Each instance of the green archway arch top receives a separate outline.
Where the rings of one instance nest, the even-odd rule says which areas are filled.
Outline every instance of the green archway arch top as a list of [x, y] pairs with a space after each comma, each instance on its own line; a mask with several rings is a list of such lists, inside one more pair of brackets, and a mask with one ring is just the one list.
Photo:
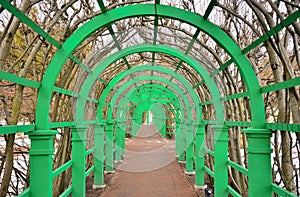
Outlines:
[[[139, 86], [138, 86], [135, 88], [130, 89], [125, 95], [120, 96], [117, 98], [111, 100], [112, 104], [118, 111], [124, 109], [126, 105], [126, 103], [130, 102], [130, 99], [137, 94], [139, 94], [136, 92], [143, 91], [141, 92], [147, 91], [146, 94], [150, 94], [153, 92], [154, 92], [160, 95], [160, 97], [162, 96], [166, 98], [170, 98], [172, 101], [172, 105], [173, 105], [175, 109], [182, 111], [184, 104], [184, 102], [182, 103], [177, 94], [169, 89], [159, 84], [144, 84]], [[118, 114], [120, 118], [121, 117], [121, 113], [117, 112], [117, 116]]]
[[[146, 71], [157, 71], [170, 74], [172, 76], [179, 80], [188, 90], [192, 97], [194, 101], [194, 104], [197, 110], [196, 110], [200, 117], [201, 117], [201, 113], [199, 109], [199, 102], [198, 98], [193, 90], [192, 86], [186, 81], [183, 77], [167, 68], [156, 66], [146, 65], [142, 65], [144, 66], [139, 66], [123, 72], [113, 79], [110, 84], [104, 91], [99, 100], [104, 101], [106, 97], [110, 91], [115, 85], [118, 82], [125, 77], [135, 72]], [[112, 99], [113, 103], [115, 99], [114, 98], [119, 96], [127, 86], [124, 86], [119, 89], [117, 94], [114, 95]], [[100, 102], [100, 104], [98, 108], [98, 113], [101, 113], [97, 116], [101, 119], [102, 108], [106, 104], [103, 102]], [[80, 109], [78, 113], [76, 112], [79, 115], [83, 113], [84, 107], [82, 104], [79, 104], [79, 109]], [[135, 81], [139, 81], [139, 78], [138, 78], [131, 81], [130, 80], [130, 84], [135, 83]], [[89, 83], [85, 83], [84, 85], [89, 85]], [[168, 82], [168, 79], [163, 81]], [[83, 90], [87, 89], [84, 86]], [[153, 79], [157, 78], [159, 77], [153, 77]], [[185, 96], [181, 94], [180, 94], [180, 96]], [[174, 88], [176, 88], [175, 85]]]
[[68, 57], [82, 41], [98, 29], [116, 21], [126, 18], [140, 16], [157, 16], [176, 19], [191, 24], [211, 36], [216, 42], [222, 46], [231, 57], [238, 67], [245, 82], [245, 84], [249, 93], [251, 110], [252, 110], [252, 127], [263, 128], [265, 123], [265, 116], [264, 105], [258, 82], [249, 62], [240, 49], [236, 44], [228, 35], [215, 25], [204, 19], [200, 16], [190, 12], [169, 6], [144, 4], [146, 5], [137, 5], [127, 6], [112, 10], [96, 17], [79, 28], [62, 46], [54, 56], [43, 78], [39, 93], [37, 104], [37, 112], [36, 116], [37, 120], [37, 129], [48, 129], [49, 122], [48, 121], [48, 115], [50, 107], [50, 101], [55, 81], [59, 73]]

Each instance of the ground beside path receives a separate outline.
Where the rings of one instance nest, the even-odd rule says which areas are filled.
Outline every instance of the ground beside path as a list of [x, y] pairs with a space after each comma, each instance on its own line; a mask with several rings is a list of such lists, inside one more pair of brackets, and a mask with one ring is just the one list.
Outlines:
[[139, 131], [136, 138], [126, 140], [126, 153], [123, 162], [117, 165], [115, 172], [111, 180], [103, 192], [102, 191], [100, 197], [159, 197], [194, 197], [198, 196], [196, 192], [186, 178], [182, 170], [175, 157], [175, 152], [174, 141], [163, 139], [156, 130], [154, 126], [144, 125]]

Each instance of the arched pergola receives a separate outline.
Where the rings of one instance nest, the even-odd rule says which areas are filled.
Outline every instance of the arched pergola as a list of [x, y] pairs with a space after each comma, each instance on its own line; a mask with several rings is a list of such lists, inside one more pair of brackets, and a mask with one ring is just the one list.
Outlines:
[[[214, 178], [214, 195], [218, 197], [231, 195], [236, 196], [242, 195], [228, 184], [228, 168], [235, 169], [248, 178], [248, 197], [265, 196], [270, 196], [274, 193], [287, 196], [297, 196], [272, 183], [271, 148], [270, 140], [273, 131], [278, 129], [286, 131], [299, 132], [300, 128], [299, 124], [268, 123], [266, 119], [266, 105], [264, 101], [264, 94], [298, 87], [300, 83], [300, 77], [291, 78], [285, 81], [262, 87], [253, 65], [247, 56], [248, 52], [256, 48], [286, 27], [297, 22], [300, 16], [300, 10], [294, 12], [280, 23], [266, 32], [250, 45], [244, 48], [238, 45], [232, 37], [215, 24], [208, 20], [210, 14], [218, 1], [211, 0], [203, 16], [186, 10], [162, 4], [157, 0], [153, 3], [129, 5], [108, 10], [102, 0], [98, 1], [102, 13], [97, 15], [77, 29], [66, 41], [61, 44], [8, 1], [1, 1], [0, 5], [14, 15], [23, 23], [30, 27], [47, 42], [55, 46], [57, 50], [46, 69], [40, 82], [15, 75], [1, 69], [0, 73], [1, 79], [38, 90], [36, 106], [35, 124], [22, 126], [14, 125], [0, 127], [0, 133], [7, 134], [22, 132], [27, 132], [31, 140], [30, 155], [30, 187], [19, 196], [53, 196], [53, 179], [68, 169], [72, 167], [72, 184], [60, 196], [85, 196], [85, 178], [94, 172], [94, 188], [104, 187], [104, 162], [106, 166], [106, 171], [113, 171], [114, 153], [117, 160], [121, 160], [121, 156], [124, 152], [125, 135], [128, 121], [141, 127], [141, 119], [144, 112], [149, 110], [153, 104], [158, 104], [166, 119], [169, 118], [163, 110], [167, 109], [175, 116], [176, 152], [179, 156], [179, 161], [186, 161], [186, 173], [195, 173], [195, 187], [200, 189], [205, 187], [204, 173]], [[149, 43], [142, 43], [122, 48], [116, 37], [112, 24], [140, 17], [154, 17], [153, 40]], [[111, 54], [102, 56], [100, 61], [90, 67], [86, 65], [74, 56], [75, 50], [90, 37], [97, 32], [107, 29], [115, 44], [116, 50], [112, 50]], [[196, 30], [183, 51], [180, 47], [168, 46], [168, 43], [158, 42], [158, 30], [159, 18], [177, 21], [188, 25]], [[213, 71], [209, 68], [210, 64], [201, 62], [191, 51], [196, 39], [200, 34], [204, 34], [223, 50], [229, 57], [224, 64]], [[57, 133], [56, 128], [70, 127], [72, 131], [72, 159], [53, 171], [53, 139]], [[241, 127], [248, 140], [247, 156], [248, 163], [247, 167], [231, 161], [228, 155], [228, 132], [233, 127]], [[49, 120], [51, 110], [53, 93], [60, 93], [68, 96], [74, 100], [71, 106], [74, 110], [74, 121], [54, 123]], [[78, 77], [78, 82], [74, 83], [77, 89], [69, 90], [62, 87], [58, 87], [56, 83], [62, 70], [68, 60], [73, 60], [82, 70], [82, 78]], [[243, 88], [240, 92], [229, 95], [224, 94], [225, 85], [220, 82], [220, 73], [229, 72], [232, 64], [238, 71]], [[249, 106], [243, 103], [243, 107], [251, 112], [246, 121], [228, 120], [224, 114], [228, 107], [225, 102], [243, 98]], [[138, 55], [144, 53], [151, 53], [151, 62], [144, 64], [131, 65], [129, 60], [132, 55]], [[174, 67], [169, 61], [162, 64], [155, 63], [157, 55], [172, 57], [180, 62]], [[85, 114], [87, 107], [90, 102], [95, 104], [95, 120], [87, 120]], [[86, 150], [87, 131], [90, 127], [94, 129], [93, 142], [95, 147]], [[205, 136], [211, 129], [213, 133], [213, 151], [204, 146]], [[97, 83], [106, 84], [97, 98], [92, 98], [91, 93], [97, 89]], [[211, 155], [214, 161], [213, 170], [205, 165], [205, 154]], [[86, 157], [93, 154], [94, 165], [86, 171]], [[109, 70], [114, 74], [108, 82], [100, 77]], [[123, 70], [115, 71], [113, 65], [121, 61], [125, 62]], [[188, 74], [179, 70], [182, 65], [191, 68]], [[161, 133], [165, 136], [166, 126], [164, 121]], [[196, 78], [199, 82], [195, 84], [190, 83], [192, 78]], [[210, 119], [205, 119], [205, 113], [210, 113]], [[135, 124], [132, 119], [140, 119]], [[209, 105], [211, 111], [205, 111]], [[130, 113], [134, 114], [129, 121]], [[117, 147], [113, 149], [115, 142]], [[206, 100], [202, 98], [211, 98]]]

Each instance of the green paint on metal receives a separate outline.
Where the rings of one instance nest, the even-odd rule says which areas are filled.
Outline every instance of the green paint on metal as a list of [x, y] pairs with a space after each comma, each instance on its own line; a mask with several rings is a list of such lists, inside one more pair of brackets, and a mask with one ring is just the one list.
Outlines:
[[78, 126], [72, 128], [72, 195], [74, 196], [83, 197], [85, 196], [86, 180], [85, 172], [86, 168], [86, 154], [85, 156], [86, 148], [86, 139], [87, 141], [86, 134], [86, 130], [90, 127], [83, 125], [76, 125]]
[[[253, 126], [254, 129], [245, 130], [249, 141], [248, 151], [249, 155], [249, 196], [271, 196], [272, 190], [282, 195], [294, 196], [283, 191], [271, 183], [270, 150], [269, 143], [271, 132], [265, 128], [299, 132], [300, 128], [299, 124], [265, 123], [265, 114], [262, 93], [291, 88], [300, 84], [299, 78], [293, 79], [266, 87], [260, 88], [256, 76], [244, 54], [250, 51], [276, 34], [284, 28], [297, 20], [300, 15], [300, 11], [297, 11], [251, 44], [242, 51], [226, 34], [213, 24], [206, 20], [217, 1], [211, 0], [203, 18], [195, 14], [167, 6], [158, 5], [159, 1], [155, 0], [155, 5], [134, 5], [106, 11], [103, 1], [98, 0], [101, 9], [104, 14], [98, 16], [84, 25], [76, 32], [62, 45], [25, 15], [8, 1], [1, 1], [0, 4], [48, 41], [59, 49], [51, 62], [41, 83], [16, 76], [3, 71], [0, 72], [1, 77], [5, 80], [34, 88], [39, 88], [39, 95], [36, 114], [37, 120], [37, 125], [5, 126], [0, 128], [0, 132], [5, 134], [12, 133], [35, 131], [30, 133], [32, 144], [30, 154], [31, 176], [30, 175], [31, 187], [24, 194], [32, 196], [52, 196], [52, 178], [71, 166], [69, 162], [52, 173], [53, 136], [57, 133], [44, 129], [79, 125], [73, 131], [73, 152], [80, 152], [72, 159], [73, 169], [79, 169], [77, 173], [73, 170], [73, 184], [61, 196], [69, 195], [73, 189], [74, 196], [84, 196], [84, 176], [97, 169], [96, 165], [85, 172], [85, 132], [86, 128], [83, 124], [95, 124], [95, 120], [87, 122], [84, 121], [82, 114], [77, 113], [77, 118], [75, 122], [49, 123], [48, 117], [52, 92], [56, 92], [78, 98], [81, 109], [86, 101], [99, 102], [86, 94], [91, 87], [82, 91], [78, 94], [55, 86], [55, 81], [66, 60], [70, 58], [89, 73], [86, 84], [91, 84], [96, 80], [94, 75], [101, 74], [103, 70], [95, 68], [96, 74], [92, 73], [90, 69], [72, 54], [75, 48], [85, 39], [100, 28], [107, 26], [121, 53], [112, 54], [112, 63], [121, 58], [129, 65], [126, 59], [126, 55], [146, 51], [152, 52], [152, 64], [154, 64], [156, 52], [164, 53], [180, 58], [181, 64], [185, 62], [192, 66], [203, 78], [201, 82], [195, 85], [194, 88], [206, 83], [212, 95], [212, 99], [201, 104], [214, 104], [218, 114], [217, 121], [205, 120], [204, 122], [210, 124], [218, 124], [222, 119], [223, 106], [221, 101], [249, 97], [252, 117], [252, 122], [226, 122], [226, 124], [234, 126]], [[116, 21], [134, 16], [150, 16], [171, 18], [186, 22], [196, 27], [198, 34], [202, 31], [208, 34], [229, 53], [232, 58], [210, 75], [194, 60], [184, 54], [166, 47], [157, 46], [155, 41], [151, 44], [125, 50], [121, 49], [112, 29], [111, 24]], [[247, 88], [247, 92], [226, 96], [221, 99], [217, 87], [211, 78], [231, 64], [235, 63], [239, 69]], [[216, 196], [224, 196], [228, 191], [235, 196], [240, 196], [231, 187], [227, 187], [224, 191], [226, 179], [221, 181], [221, 170], [226, 171], [224, 163], [225, 153], [221, 148], [227, 147], [227, 135], [217, 127], [215, 127], [215, 173], [206, 167], [203, 168], [206, 172], [215, 178]], [[181, 108], [184, 104], [188, 110], [188, 104], [169, 99], [159, 98], [156, 94], [151, 92], [153, 100], [147, 102], [156, 102], [169, 104], [175, 102]], [[142, 101], [150, 99], [133, 91], [128, 102], [134, 102], [136, 109]], [[229, 165], [241, 171], [245, 170], [235, 163], [227, 161]], [[257, 165], [267, 173], [262, 177], [258, 171]], [[196, 35], [187, 49], [192, 47]], [[150, 80], [162, 80], [152, 76]], [[178, 93], [184, 98], [186, 93]], [[34, 131], [35, 127], [42, 130]], [[110, 147], [109, 152], [115, 151]], [[180, 121], [176, 115], [176, 122]], [[191, 115], [187, 114], [190, 121]], [[110, 64], [102, 64], [106, 67]], [[104, 145], [104, 139], [100, 140]], [[110, 153], [107, 158], [111, 159]], [[110, 116], [108, 122], [112, 121]], [[197, 164], [197, 154], [195, 160]], [[196, 106], [200, 106], [199, 102]]]
[[[92, 33], [98, 29], [110, 23], [127, 17], [149, 15], [155, 15], [155, 10], [153, 5], [136, 5], [132, 6], [128, 6], [108, 11], [109, 15], [105, 14], [98, 16], [84, 25], [67, 40], [62, 48], [65, 50], [59, 50], [55, 56], [50, 64], [43, 80], [44, 85], [40, 88], [44, 90], [40, 92], [40, 97], [43, 97], [44, 102], [39, 101], [40, 106], [44, 106], [43, 104], [49, 102], [52, 86], [57, 75], [68, 55], [87, 37]], [[218, 28], [209, 22], [201, 19], [201, 17], [191, 13], [178, 9], [160, 5], [156, 5], [158, 15], [165, 17], [177, 18], [179, 15], [179, 20], [185, 21], [203, 30], [209, 34], [230, 52], [231, 55], [234, 56], [240, 53], [237, 53], [238, 48], [230, 38]], [[47, 121], [45, 115], [38, 115], [41, 125], [47, 126]], [[49, 106], [46, 105], [43, 110], [36, 110], [42, 113], [49, 112]], [[237, 59], [238, 65], [241, 60], [246, 60], [246, 58], [237, 56], [236, 61]], [[242, 67], [251, 67], [249, 63], [245, 64], [241, 62]], [[233, 45], [234, 51], [230, 50]], [[198, 24], [193, 24], [196, 20]], [[55, 64], [55, 69], [54, 67], [53, 64]], [[259, 114], [264, 114], [262, 113], [256, 113]], [[61, 60], [58, 62], [57, 60]], [[252, 82], [253, 87], [253, 79]]]
[[22, 133], [27, 133], [35, 130], [35, 124], [30, 124], [28, 125], [10, 125], [0, 126], [0, 134], [5, 134]]
[[275, 91], [291, 88], [296, 86], [300, 85], [300, 77], [299, 77], [285, 81], [277, 83], [278, 84], [271, 85], [261, 88], [261, 92], [264, 93]]
[[271, 197], [272, 195], [272, 178], [271, 159], [270, 155], [272, 151], [270, 144], [270, 139], [272, 134], [270, 130], [264, 129], [256, 129], [250, 128], [248, 129], [242, 129], [242, 132], [245, 132], [248, 140], [248, 145], [247, 149], [248, 155], [248, 177], [249, 185], [249, 189], [248, 193], [249, 197], [254, 197], [258, 196]]
[[79, 97], [79, 94], [65, 89], [61, 88], [55, 86], [53, 89], [53, 91], [59, 93], [74, 97], [77, 98], [75, 97]]
[[98, 80], [106, 85], [108, 85], [108, 82], [102, 79], [103, 78], [98, 78]]
[[[167, 107], [176, 117], [178, 117], [178, 113], [169, 105], [171, 104], [175, 107], [182, 111], [183, 106], [181, 106], [181, 102], [179, 101], [178, 96], [174, 94], [175, 93], [170, 90], [165, 88], [165, 87], [158, 84], [152, 84], [144, 84], [129, 91], [123, 96], [122, 94], [120, 95], [114, 95], [111, 102], [113, 106], [118, 106], [118, 110], [117, 114], [122, 114], [124, 118], [125, 116], [125, 115], [130, 109], [133, 105], [128, 108], [126, 113], [120, 113], [121, 107], [126, 106], [131, 102], [132, 95], [142, 89], [151, 87], [152, 92], [154, 90], [158, 92], [165, 91], [161, 94], [165, 94], [165, 93], [174, 98], [171, 102], [172, 103], [165, 105], [166, 104], [162, 104]], [[116, 99], [114, 99], [118, 96], [118, 97], [122, 97], [121, 99], [123, 100], [126, 99], [126, 101], [121, 101], [118, 103], [123, 103], [120, 105], [121, 104], [116, 104]], [[122, 119], [121, 115], [120, 117], [117, 117], [117, 119]], [[157, 101], [152, 101], [152, 103], [155, 103]], [[143, 102], [145, 101], [141, 101], [139, 102]], [[140, 103], [136, 103], [137, 105]], [[128, 87], [124, 88], [125, 89]]]
[[0, 2], [1, 5], [15, 16], [21, 21], [30, 27], [37, 33], [47, 40], [49, 42], [55, 46], [55, 47], [60, 48], [61, 46], [53, 37], [46, 32], [29, 18], [23, 13], [9, 2], [10, 1], [4, 0]]
[[94, 157], [94, 164], [95, 168], [94, 175], [94, 184], [93, 188], [101, 188], [105, 187], [104, 178], [104, 129], [105, 123], [102, 122], [98, 124], [95, 124], [94, 129], [94, 144], [95, 148]]
[[259, 45], [266, 41], [273, 36], [278, 33], [284, 28], [288, 26], [294, 22], [298, 21], [297, 20], [300, 16], [300, 10], [297, 11], [290, 15], [284, 20], [280, 23], [278, 24], [267, 32], [262, 36], [249, 45], [244, 49], [242, 50], [244, 54], [248, 53], [249, 52], [255, 48]]
[[[175, 152], [184, 152], [184, 137], [180, 138], [180, 137], [178, 138], [182, 140], [177, 140], [176, 146], [177, 151]], [[119, 89], [120, 95], [124, 90], [122, 89], [125, 89], [131, 84], [135, 82], [133, 81], [131, 81], [126, 84], [125, 84]], [[176, 86], [177, 85], [172, 84], [169, 85], [180, 93], [179, 94], [183, 95], [184, 94], [179, 92], [183, 91]], [[143, 76], [145, 77], [140, 77], [140, 80], [147, 80], [152, 79], [154, 80], [155, 78], [148, 76]], [[160, 81], [167, 83], [171, 83], [168, 80], [159, 78], [160, 77], [156, 77], [157, 79], [155, 80], [162, 80]], [[187, 104], [188, 102], [187, 100], [184, 96], [183, 98]], [[112, 105], [116, 104], [114, 103], [116, 102], [111, 102]], [[181, 127], [180, 130], [183, 130]], [[111, 100], [115, 100], [114, 98]], [[102, 108], [98, 108], [98, 110], [100, 109]], [[125, 104], [124, 104], [125, 106], [127, 105]], [[188, 106], [188, 104], [185, 105]], [[121, 113], [116, 113], [119, 114]], [[190, 117], [189, 114], [188, 116]], [[99, 119], [101, 119], [100, 117]], [[175, 138], [177, 139], [177, 137]], [[99, 115], [98, 116], [99, 118]]]
[[0, 79], [6, 80], [12, 82], [25, 86], [31, 87], [34, 88], [39, 88], [41, 83], [36, 81], [25, 79], [27, 78], [20, 77], [16, 75], [0, 70], [0, 74], [1, 78]]
[[208, 6], [208, 8], [207, 8], [203, 17], [205, 20], [208, 19], [209, 15], [211, 12], [214, 6], [216, 5], [217, 1], [218, 0], [211, 0]]
[[290, 197], [297, 197], [297, 195], [287, 191], [275, 184], [272, 184], [272, 191], [276, 194], [281, 195], [279, 196]]
[[[217, 111], [216, 115], [217, 120], [222, 121], [222, 123], [224, 119], [223, 115], [223, 107], [220, 99], [219, 98], [219, 93], [215, 83], [213, 81], [209, 76], [209, 74], [200, 66], [198, 62], [190, 58], [186, 55], [184, 53], [180, 52], [173, 48], [159, 45], [141, 45], [127, 48], [117, 52], [113, 54], [109, 57], [103, 60], [94, 70], [87, 78], [82, 88], [80, 95], [82, 95], [81, 99], [79, 98], [80, 102], [77, 103], [82, 103], [92, 85], [102, 71], [109, 65], [115, 61], [125, 56], [130, 54], [135, 53], [146, 51], [152, 52], [153, 51], [163, 52], [172, 55], [176, 57], [181, 58], [191, 65], [193, 65], [198, 72], [201, 73], [202, 77], [206, 79], [210, 82], [208, 85], [212, 90], [212, 96], [214, 99]], [[82, 113], [81, 113], [84, 108], [83, 104], [77, 108], [79, 112], [79, 117], [76, 117], [76, 120], [83, 121], [79, 119], [81, 119]]]
[[242, 197], [242, 195], [241, 195], [237, 192], [230, 186], [228, 184], [228, 192], [234, 197]]
[[65, 163], [54, 171], [53, 170], [53, 174], [52, 178], [54, 178], [58, 176], [59, 175], [72, 166], [72, 160], [69, 160], [69, 161]]
[[214, 184], [215, 188], [214, 193], [215, 196], [228, 196], [228, 168], [227, 164], [228, 160], [228, 131], [229, 127], [222, 125], [213, 125], [212, 128], [214, 132]]
[[205, 81], [203, 80], [201, 81], [192, 87], [195, 88], [193, 89], [197, 88], [205, 83]]
[[113, 172], [114, 170], [114, 165], [113, 161], [114, 153], [113, 146], [114, 148], [114, 129], [115, 121], [111, 120], [113, 119], [108, 119], [107, 123], [106, 124], [106, 171], [109, 172]]
[[237, 170], [245, 175], [248, 175], [248, 170], [242, 166], [238, 164], [233, 162], [234, 161], [228, 160], [228, 165], [235, 169], [236, 170]]
[[53, 148], [54, 141], [53, 139], [58, 132], [53, 130], [37, 130], [31, 133], [29, 137], [31, 141], [31, 148], [29, 152], [30, 158], [30, 169], [32, 169], [30, 176], [30, 191], [29, 193], [31, 197], [48, 196], [52, 196], [52, 189], [53, 185], [52, 178], [53, 171], [52, 168], [53, 164], [53, 160], [54, 146]]
[[107, 12], [106, 11], [106, 8], [103, 2], [103, 0], [97, 0], [97, 1], [102, 12], [103, 13]]
[[244, 98], [248, 96], [248, 93], [247, 92], [244, 92], [240, 93], [234, 94], [226, 96], [225, 96], [221, 98], [223, 101], [231, 100], [240, 98]]
[[[133, 83], [135, 82], [131, 81], [123, 85], [120, 89], [119, 93], [114, 95], [112, 99], [111, 104], [115, 104], [116, 98], [119, 96], [121, 96], [123, 91]], [[154, 80], [158, 80], [158, 81], [170, 83], [166, 80], [162, 78], [156, 77], [152, 76], [154, 77], [148, 76], [143, 76], [145, 77], [141, 77], [137, 78], [138, 81], [150, 79], [150, 78]], [[174, 84], [170, 84], [170, 87], [174, 88], [175, 91], [179, 93], [177, 94], [182, 94], [182, 90], [177, 86]], [[123, 97], [128, 99], [127, 103], [128, 102], [130, 102], [130, 96], [126, 96], [129, 95], [131, 95], [134, 91], [136, 89], [133, 89], [127, 93], [128, 94]], [[189, 104], [188, 99], [185, 97], [182, 98], [186, 107]], [[122, 104], [122, 105], [126, 106], [128, 104], [123, 101]], [[97, 111], [102, 113], [102, 111], [100, 108], [98, 110], [100, 111]], [[191, 117], [190, 114], [188, 117], [192, 118]], [[121, 113], [116, 113], [119, 114]], [[102, 116], [97, 116], [100, 117]], [[151, 85], [153, 85], [152, 83]], [[179, 105], [181, 106], [181, 104]], [[181, 108], [183, 107], [179, 107]]]
[[204, 159], [205, 153], [205, 146], [204, 142], [205, 136], [204, 138], [205, 133], [205, 129], [204, 124], [199, 123], [195, 123], [194, 125], [196, 130], [195, 153], [195, 158], [196, 156], [195, 163], [195, 184], [196, 188], [200, 186], [205, 186], [205, 182], [204, 177], [205, 179], [204, 167], [205, 157]]
[[193, 122], [189, 122], [191, 121], [187, 122], [186, 123], [185, 141], [186, 157], [186, 170], [185, 168], [186, 173], [190, 173], [194, 172], [194, 162], [193, 158], [194, 154], [194, 143], [193, 145], [194, 139], [194, 126]]
[[[122, 79], [132, 73], [145, 70], [157, 70], [161, 72], [166, 72], [164, 73], [172, 74], [172, 70], [171, 72], [169, 69], [162, 67], [157, 67], [149, 66], [143, 65], [145, 66], [135, 67], [129, 70], [125, 71], [119, 75], [115, 77], [107, 87], [104, 91], [99, 100], [100, 101], [106, 100], [104, 98], [108, 95], [109, 91], [113, 88], [114, 84], [115, 84]], [[195, 91], [193, 95], [194, 102], [199, 103], [197, 102], [197, 98], [195, 93]], [[101, 106], [104, 107], [106, 103], [100, 102], [99, 109], [102, 109]], [[181, 81], [185, 80], [184, 78], [179, 75], [176, 76], [181, 77], [180, 79]], [[188, 90], [192, 93], [193, 91], [192, 87]], [[183, 83], [187, 86], [188, 86], [188, 83], [186, 82]], [[136, 82], [136, 79], [135, 79], [130, 82]], [[88, 85], [90, 84], [86, 83], [82, 86]], [[81, 108], [81, 110], [83, 109], [84, 105], [82, 105]], [[78, 110], [79, 115], [81, 112], [82, 111]], [[175, 74], [173, 71], [173, 75], [175, 76]], [[83, 90], [87, 89], [85, 88], [81, 89]], [[121, 92], [119, 89], [118, 92]], [[80, 105], [79, 108], [77, 108], [80, 109]], [[85, 94], [80, 94], [83, 95]]]

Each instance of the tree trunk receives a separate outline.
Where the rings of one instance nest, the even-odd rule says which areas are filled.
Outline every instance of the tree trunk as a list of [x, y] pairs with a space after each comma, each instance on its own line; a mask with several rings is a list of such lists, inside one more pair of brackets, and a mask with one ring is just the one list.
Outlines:
[[[15, 135], [16, 134], [9, 134], [8, 137], [7, 143], [5, 149], [6, 155], [3, 179], [2, 180], [1, 188], [0, 197], [4, 197], [7, 195], [9, 184], [11, 180], [11, 175], [13, 168], [14, 145]], [[19, 85], [17, 85], [15, 96], [13, 100], [13, 102], [12, 115], [10, 120], [9, 125], [17, 125], [20, 111], [20, 108], [22, 101], [23, 86]]]
[[[15, 16], [10, 26], [6, 36], [4, 38], [1, 44], [0, 49], [0, 62], [5, 62], [6, 59], [8, 55], [15, 35], [20, 24], [20, 20], [17, 18]], [[29, 0], [23, 0], [20, 9], [21, 12], [25, 13], [29, 9], [31, 5]], [[0, 65], [2, 65], [1, 63]]]

